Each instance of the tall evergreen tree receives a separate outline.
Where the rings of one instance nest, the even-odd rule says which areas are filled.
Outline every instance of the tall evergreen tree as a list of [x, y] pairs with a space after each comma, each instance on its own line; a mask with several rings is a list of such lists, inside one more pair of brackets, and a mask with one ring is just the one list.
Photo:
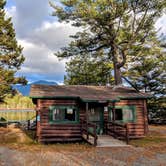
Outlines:
[[59, 21], [63, 21], [70, 22], [74, 26], [83, 28], [81, 31], [72, 36], [74, 40], [68, 46], [64, 48], [60, 51], [55, 54], [59, 57], [62, 58], [77, 56], [81, 56], [83, 54], [90, 54], [92, 57], [97, 55], [95, 54], [102, 50], [104, 54], [108, 61], [113, 61], [114, 69], [115, 85], [122, 84], [121, 70], [130, 57], [132, 50], [136, 46], [141, 48], [142, 45], [148, 41], [152, 41], [153, 37], [156, 35], [154, 31], [154, 24], [157, 19], [161, 16], [166, 6], [166, 0], [155, 1], [157, 0], [92, 0], [61, 0], [62, 6], [56, 6], [51, 3], [51, 5], [54, 9], [53, 15], [58, 17]]
[[165, 105], [166, 97], [166, 52], [164, 47], [163, 41], [161, 42], [158, 40], [153, 39], [153, 42], [147, 44], [147, 45], [143, 46], [141, 50], [141, 54], [139, 55], [133, 53], [133, 55], [138, 55], [136, 56], [132, 56], [127, 68], [126, 73], [124, 73], [137, 88], [138, 89], [150, 94], [152, 96], [154, 96], [149, 100], [148, 101], [148, 107], [150, 118], [151, 119], [157, 118], [161, 120], [162, 119], [166, 119], [166, 103]]
[[25, 78], [21, 77], [19, 78], [14, 76], [18, 69], [19, 70], [21, 65], [24, 61], [24, 58], [22, 54], [22, 47], [19, 45], [18, 44], [16, 40], [15, 33], [12, 22], [11, 23], [11, 18], [6, 18], [5, 16], [5, 12], [4, 7], [6, 3], [4, 0], [1, 0], [0, 3], [0, 99], [3, 99], [6, 95], [7, 94], [12, 92], [12, 88], [11, 86], [12, 84], [21, 83], [26, 83], [26, 82]]
[[126, 63], [128, 64], [128, 66], [125, 71], [125, 73], [127, 76], [137, 88], [145, 92], [150, 93], [155, 96], [160, 96], [166, 94], [164, 86], [166, 85], [166, 53], [162, 47], [160, 47], [160, 43], [159, 40], [156, 44], [150, 45], [150, 43], [147, 45], [142, 47], [141, 50], [140, 54], [135, 53], [135, 55], [133, 51], [133, 54], [136, 56], [131, 56], [130, 62]]
[[102, 56], [101, 57], [97, 59], [93, 58], [93, 59], [89, 56], [87, 55], [83, 55], [85, 56], [80, 56], [72, 58], [66, 65], [66, 69], [67, 75], [65, 76], [64, 83], [68, 85], [100, 85], [113, 84], [114, 78], [113, 80], [112, 74], [113, 64], [109, 62], [104, 60]]

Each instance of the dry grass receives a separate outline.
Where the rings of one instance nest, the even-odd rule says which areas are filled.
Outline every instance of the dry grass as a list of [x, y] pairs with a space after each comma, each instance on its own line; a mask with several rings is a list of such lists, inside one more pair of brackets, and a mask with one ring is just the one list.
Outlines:
[[10, 127], [6, 128], [0, 128], [0, 143], [3, 144], [29, 144], [34, 142], [31, 138], [24, 133], [21, 129], [8, 126]]
[[37, 143], [34, 139], [34, 134], [36, 134], [32, 131], [24, 131], [19, 128], [10, 127], [8, 128], [0, 128], [0, 145], [1, 145], [16, 149], [29, 151], [40, 151], [42, 147], [45, 151], [71, 151], [71, 146], [73, 151], [83, 151], [89, 149], [93, 149], [93, 147], [86, 143], [67, 143], [45, 144], [45, 145]]
[[155, 152], [155, 151], [158, 152], [166, 152], [166, 125], [160, 126], [162, 125], [158, 126], [153, 125], [149, 126], [149, 132], [147, 136], [145, 138], [133, 140], [130, 143], [130, 144], [136, 147], [142, 147], [147, 149], [148, 150]]
[[[76, 151], [91, 149], [93, 149], [93, 147], [85, 143], [81, 143], [65, 144], [58, 144], [60, 143], [55, 144], [41, 145], [36, 142], [33, 138], [34, 138], [34, 132], [29, 131], [25, 132], [18, 128], [12, 128], [14, 127], [10, 128], [0, 128], [0, 143], [3, 144], [16, 146], [20, 147], [26, 146], [30, 146], [30, 148], [38, 149], [36, 148], [39, 147], [43, 147], [46, 149], [62, 150], [69, 151], [71, 150], [71, 147]], [[136, 147], [144, 147], [148, 148], [157, 147], [161, 147], [163, 150], [163, 146], [166, 150], [166, 125], [164, 126], [149, 126], [149, 132], [147, 136], [145, 138], [133, 140], [130, 141], [130, 144]]]
[[[2, 157], [0, 155], [0, 161], [1, 161], [8, 165], [14, 163], [18, 166], [22, 166], [23, 165], [27, 166], [32, 165], [37, 166], [53, 165], [56, 163], [57, 166], [90, 166], [94, 165], [98, 166], [103, 165], [117, 165], [115, 166], [124, 165], [133, 165], [133, 163], [145, 165], [149, 165], [149, 163], [153, 160], [154, 165], [164, 165], [166, 158], [166, 140], [165, 138], [166, 126], [150, 126], [150, 131], [147, 137], [143, 139], [135, 140], [131, 141], [131, 144], [137, 147], [123, 148], [96, 148], [84, 143], [57, 144], [53, 144], [43, 145], [39, 144], [32, 140], [33, 134], [29, 132], [25, 134], [22, 130], [15, 128], [0, 128], [0, 139], [1, 147], [0, 145], [0, 151], [3, 150]], [[160, 157], [156, 156], [160, 155]]]

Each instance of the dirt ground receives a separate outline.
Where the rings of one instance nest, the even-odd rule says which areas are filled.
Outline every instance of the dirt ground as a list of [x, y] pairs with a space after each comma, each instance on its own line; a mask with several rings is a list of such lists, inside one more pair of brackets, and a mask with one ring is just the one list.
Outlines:
[[46, 145], [40, 145], [34, 141], [22, 131], [17, 128], [0, 128], [0, 166], [131, 166], [166, 166], [166, 126], [150, 126], [149, 128], [150, 130], [148, 135], [146, 138], [137, 140], [130, 141], [131, 147], [117, 148], [96, 148], [89, 145], [85, 143], [62, 144]]

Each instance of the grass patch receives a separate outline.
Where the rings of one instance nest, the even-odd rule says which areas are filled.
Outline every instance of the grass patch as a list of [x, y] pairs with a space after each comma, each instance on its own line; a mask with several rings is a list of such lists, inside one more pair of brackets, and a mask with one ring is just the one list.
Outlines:
[[21, 130], [23, 129], [17, 128], [10, 128], [12, 129], [6, 128], [0, 128], [0, 144], [4, 145], [11, 148], [16, 149], [27, 151], [41, 151], [41, 149], [45, 151], [60, 151], [58, 152], [67, 151], [67, 152], [74, 151], [79, 152], [87, 150], [92, 150], [94, 147], [84, 142], [65, 143], [61, 143], [45, 144], [41, 144], [37, 142], [34, 138], [35, 134], [35, 131]]
[[29, 136], [30, 134], [28, 135], [23, 131], [19, 128], [0, 128], [0, 144], [36, 144], [36, 142]]
[[166, 138], [156, 137], [145, 137], [145, 138], [133, 140], [130, 141], [130, 144], [137, 147], [144, 147], [151, 146], [162, 143], [166, 143]]
[[131, 145], [138, 147], [144, 147], [159, 146], [166, 146], [166, 127], [165, 125], [163, 126], [149, 126], [149, 132], [147, 136], [145, 138], [132, 140], [130, 142]]

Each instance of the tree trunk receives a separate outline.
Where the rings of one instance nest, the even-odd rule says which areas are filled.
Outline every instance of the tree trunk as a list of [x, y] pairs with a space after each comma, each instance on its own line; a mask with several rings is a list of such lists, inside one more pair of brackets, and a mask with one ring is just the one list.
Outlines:
[[118, 67], [118, 63], [114, 62], [114, 73], [115, 85], [122, 85], [122, 81], [121, 72], [120, 68]]
[[112, 48], [110, 53], [110, 57], [112, 57], [114, 68], [114, 73], [115, 85], [122, 85], [121, 69], [120, 71], [120, 69], [121, 67], [118, 62], [117, 56], [116, 52], [117, 53], [115, 46], [115, 44], [114, 43], [110, 44], [112, 45]]

